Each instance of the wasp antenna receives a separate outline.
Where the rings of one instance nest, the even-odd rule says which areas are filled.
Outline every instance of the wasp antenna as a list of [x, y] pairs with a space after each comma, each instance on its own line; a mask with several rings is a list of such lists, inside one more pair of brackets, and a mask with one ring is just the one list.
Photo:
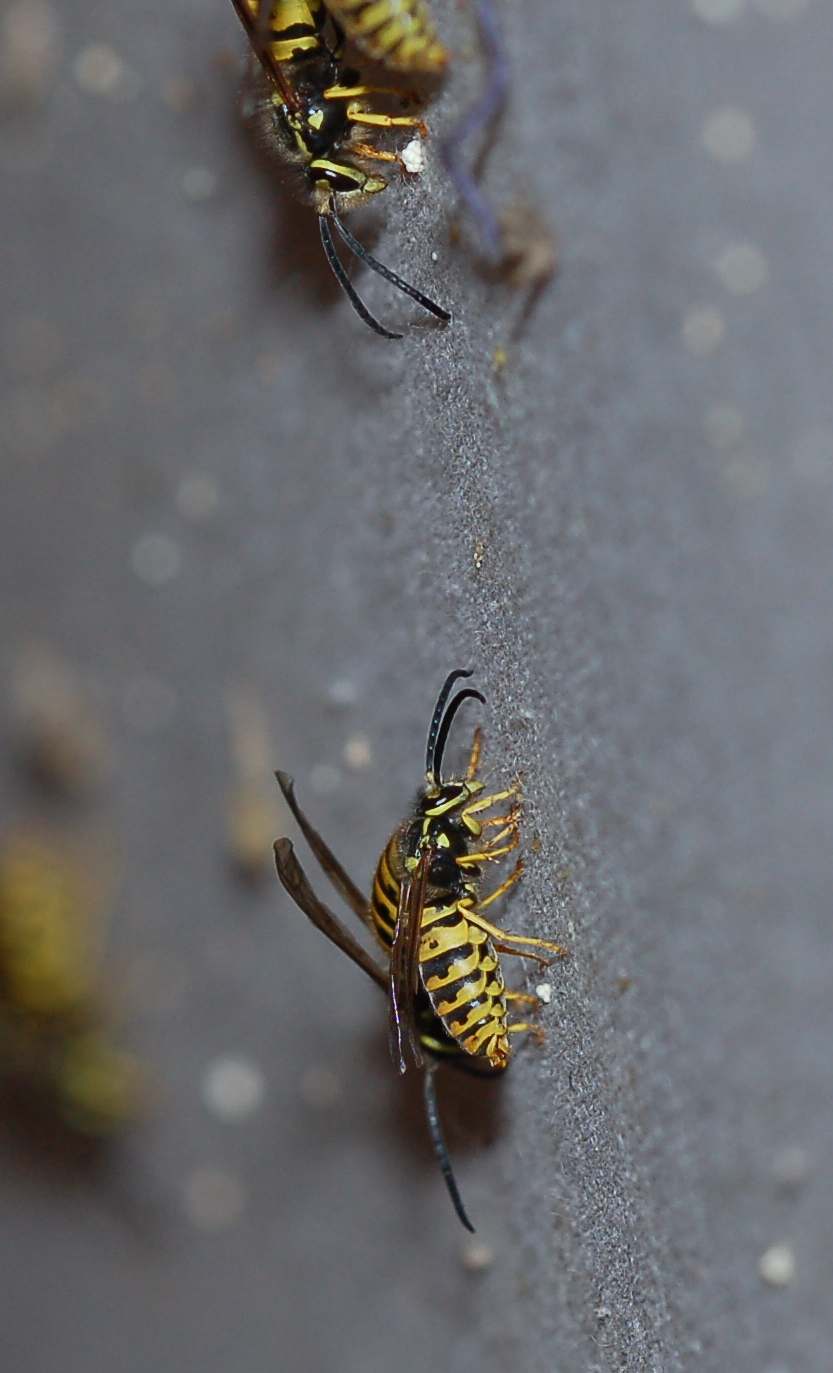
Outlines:
[[471, 1233], [475, 1233], [475, 1229], [467, 1215], [455, 1180], [445, 1143], [440, 1120], [434, 1080], [435, 1071], [434, 1067], [426, 1067], [423, 1080], [424, 1096], [427, 1118], [432, 1145], [457, 1216], [465, 1228]]
[[440, 691], [434, 710], [429, 728], [426, 751], [426, 773], [431, 773], [433, 769], [433, 763], [434, 747], [447, 700], [454, 682], [462, 678], [469, 678], [472, 674], [472, 670], [453, 670], [446, 678]]
[[374, 257], [351, 232], [339, 217], [334, 207], [331, 207], [330, 212], [334, 225], [345, 244], [355, 256], [366, 263], [369, 267], [444, 323], [451, 321], [451, 314]]
[[453, 719], [465, 700], [478, 700], [483, 707], [487, 698], [471, 687], [467, 687], [464, 691], [458, 691], [443, 717], [434, 748], [434, 755], [431, 759], [431, 766], [427, 769], [438, 782], [442, 771], [442, 756], [446, 750], [446, 742]]
[[358, 316], [377, 334], [387, 339], [402, 339], [402, 335], [386, 329], [373, 315], [361, 299], [349, 278], [335, 249], [327, 215], [321, 214], [319, 218], [320, 236], [327, 260], [340, 286], [347, 296]]

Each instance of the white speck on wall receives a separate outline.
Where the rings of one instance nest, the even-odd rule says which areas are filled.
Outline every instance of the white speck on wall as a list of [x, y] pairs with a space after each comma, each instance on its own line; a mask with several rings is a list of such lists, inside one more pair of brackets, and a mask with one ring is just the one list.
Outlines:
[[708, 409], [704, 417], [704, 431], [708, 440], [716, 449], [725, 451], [734, 447], [742, 440], [745, 430], [745, 421], [740, 411], [731, 405], [714, 405]]
[[796, 1274], [796, 1263], [794, 1251], [788, 1243], [778, 1243], [771, 1246], [761, 1255], [758, 1265], [759, 1274], [768, 1285], [776, 1287], [784, 1287], [789, 1285], [794, 1281]]
[[552, 987], [550, 983], [542, 982], [535, 987], [535, 993], [543, 1004], [550, 1004], [552, 997]]
[[689, 351], [698, 356], [705, 356], [714, 351], [722, 342], [725, 334], [725, 324], [722, 314], [713, 306], [698, 306], [690, 309], [684, 317], [682, 329], [683, 342]]
[[117, 92], [125, 76], [125, 66], [119, 54], [112, 48], [104, 44], [92, 44], [82, 49], [77, 55], [73, 63], [73, 71], [76, 81], [80, 88], [88, 94], [103, 96], [112, 96]]
[[426, 160], [424, 145], [421, 137], [414, 137], [402, 150], [400, 154], [402, 163], [409, 174], [418, 175], [424, 171]]
[[342, 774], [339, 768], [327, 763], [313, 765], [310, 771], [309, 782], [311, 790], [319, 795], [331, 794], [339, 789], [342, 781]]
[[200, 202], [210, 199], [214, 194], [217, 188], [217, 177], [210, 169], [203, 166], [194, 166], [187, 169], [183, 175], [182, 182], [182, 188], [187, 198], [194, 202]]
[[464, 1242], [461, 1252], [462, 1265], [467, 1272], [474, 1273], [483, 1273], [494, 1265], [496, 1255], [494, 1249], [484, 1241], [475, 1238]]
[[745, 295], [754, 293], [766, 284], [769, 278], [769, 270], [765, 256], [753, 243], [741, 242], [726, 247], [717, 259], [715, 266], [719, 277], [725, 287], [735, 295]]
[[176, 504], [181, 516], [194, 522], [203, 522], [215, 514], [219, 504], [219, 489], [216, 480], [210, 475], [198, 472], [193, 472], [182, 476], [176, 494]]
[[141, 536], [135, 543], [131, 553], [131, 564], [136, 575], [149, 586], [161, 587], [176, 577], [180, 569], [181, 557], [178, 545], [167, 535], [149, 532]]
[[343, 751], [344, 761], [351, 769], [360, 770], [366, 769], [370, 765], [372, 757], [371, 742], [365, 734], [354, 734], [346, 740]]
[[734, 107], [725, 107], [712, 112], [705, 120], [702, 131], [702, 143], [706, 151], [716, 160], [725, 164], [738, 163], [749, 157], [753, 150], [756, 142], [755, 128], [750, 115], [744, 110]]
[[740, 18], [745, 8], [745, 0], [692, 0], [692, 7], [697, 17], [708, 23], [718, 25], [731, 23]]
[[250, 1060], [239, 1057], [226, 1056], [214, 1060], [205, 1070], [202, 1086], [202, 1098], [207, 1109], [214, 1115], [227, 1122], [240, 1122], [252, 1116], [262, 1104], [265, 1088], [263, 1076], [259, 1068]]
[[242, 1183], [236, 1175], [214, 1167], [201, 1167], [193, 1171], [186, 1181], [184, 1192], [184, 1207], [189, 1218], [197, 1228], [208, 1231], [224, 1229], [238, 1219], [245, 1207], [246, 1199]]

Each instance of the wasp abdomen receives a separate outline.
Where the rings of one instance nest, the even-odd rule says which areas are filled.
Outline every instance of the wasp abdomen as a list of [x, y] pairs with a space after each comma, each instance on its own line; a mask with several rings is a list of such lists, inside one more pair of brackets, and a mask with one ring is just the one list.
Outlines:
[[420, 968], [421, 978], [435, 1012], [447, 1031], [467, 1054], [487, 1056], [496, 1067], [508, 1056], [505, 986], [499, 962], [492, 942], [486, 934], [467, 920], [463, 909], [456, 905], [448, 909], [436, 911], [426, 909], [423, 920], [423, 932], [420, 944]]

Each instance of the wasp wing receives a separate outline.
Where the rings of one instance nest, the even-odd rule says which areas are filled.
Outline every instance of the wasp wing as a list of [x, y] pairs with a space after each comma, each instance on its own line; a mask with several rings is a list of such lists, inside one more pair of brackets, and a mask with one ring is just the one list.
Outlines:
[[433, 849], [424, 850], [413, 873], [404, 879], [401, 885], [396, 923], [390, 957], [389, 978], [389, 1040], [392, 1058], [401, 1073], [406, 1072], [408, 1055], [417, 1067], [423, 1066], [415, 1020], [415, 1006], [419, 983], [419, 948], [428, 872]]
[[276, 771], [275, 775], [284, 797], [292, 813], [322, 869], [338, 893], [367, 927], [373, 930], [368, 901], [347, 873], [321, 836], [310, 823], [295, 798], [293, 778], [284, 772]]
[[276, 840], [274, 847], [276, 865], [279, 878], [286, 891], [315, 926], [387, 993], [388, 978], [372, 957], [315, 894], [295, 855], [291, 842], [285, 838]]

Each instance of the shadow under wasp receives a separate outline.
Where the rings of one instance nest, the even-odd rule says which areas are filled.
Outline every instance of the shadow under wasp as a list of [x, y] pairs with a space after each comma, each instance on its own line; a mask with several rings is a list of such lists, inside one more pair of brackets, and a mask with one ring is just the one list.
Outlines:
[[523, 873], [523, 860], [487, 895], [481, 891], [483, 869], [519, 847], [520, 794], [517, 782], [490, 792], [478, 776], [483, 734], [476, 728], [464, 776], [443, 776], [443, 757], [452, 722], [466, 699], [486, 700], [480, 692], [465, 687], [448, 702], [454, 682], [472, 674], [460, 669], [449, 673], [439, 694], [428, 730], [425, 779], [409, 814], [391, 835], [377, 865], [370, 900], [364, 896], [306, 817], [295, 797], [293, 779], [281, 771], [275, 775], [294, 817], [329, 881], [387, 955], [384, 969], [315, 894], [287, 838], [275, 842], [276, 869], [284, 888], [307, 917], [387, 994], [389, 1005], [389, 1038], [392, 1057], [401, 1074], [411, 1065], [424, 1069], [424, 1099], [432, 1144], [458, 1218], [469, 1231], [474, 1231], [459, 1194], [442, 1133], [434, 1081], [435, 1068], [443, 1062], [490, 1077], [506, 1070], [512, 1056], [512, 1035], [529, 1031], [540, 1039], [541, 1029], [531, 1020], [510, 1020], [510, 1007], [536, 1005], [537, 997], [506, 989], [499, 954], [529, 958], [547, 966], [550, 961], [532, 950], [542, 949], [557, 958], [569, 951], [549, 941], [508, 932], [491, 923], [484, 912], [513, 887]]
[[298, 172], [297, 194], [317, 212], [322, 245], [329, 265], [359, 317], [380, 336], [393, 339], [403, 337], [381, 325], [361, 299], [336, 250], [332, 230], [353, 255], [445, 324], [451, 314], [373, 256], [345, 225], [341, 215], [382, 193], [390, 183], [377, 171], [380, 163], [405, 168], [401, 156], [378, 146], [376, 140], [382, 132], [410, 129], [425, 137], [428, 128], [418, 116], [386, 114], [373, 108], [372, 96], [401, 98], [402, 92], [365, 83], [357, 71], [346, 66], [342, 57], [345, 27], [374, 55], [383, 55], [387, 65], [418, 71], [421, 53], [426, 71], [441, 69], [444, 54], [417, 0], [381, 0], [389, 27], [376, 24], [380, 5], [368, 6], [361, 0], [339, 0], [325, 6], [324, 0], [232, 0], [262, 71], [254, 111], [263, 140], [288, 169]]

